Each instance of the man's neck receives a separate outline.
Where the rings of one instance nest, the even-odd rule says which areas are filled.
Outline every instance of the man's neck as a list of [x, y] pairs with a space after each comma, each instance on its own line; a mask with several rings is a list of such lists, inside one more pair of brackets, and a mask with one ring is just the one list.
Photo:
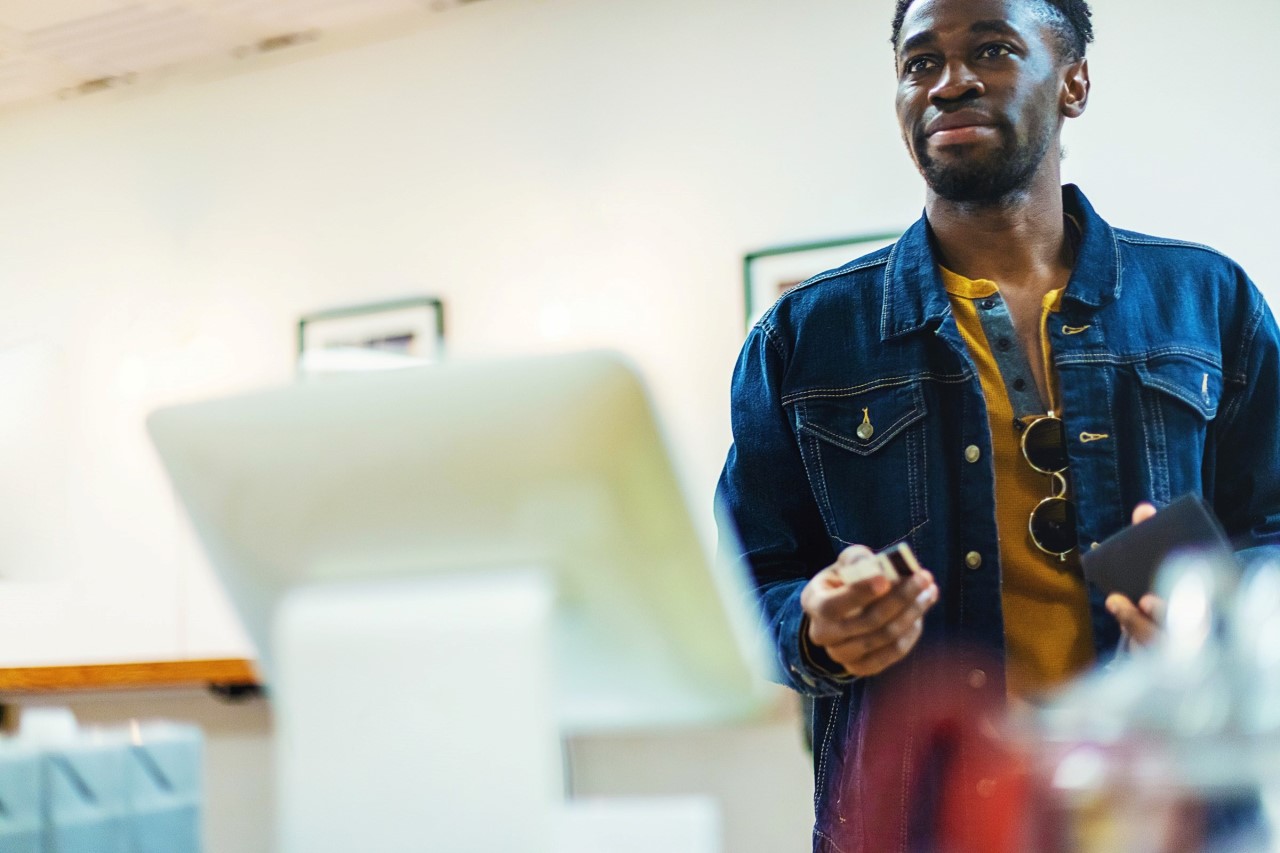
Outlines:
[[1075, 259], [1064, 225], [1060, 180], [1056, 169], [1040, 178], [1024, 192], [997, 205], [980, 205], [947, 201], [930, 191], [926, 204], [927, 217], [943, 264], [949, 269], [968, 278], [993, 280], [1003, 288], [1024, 289], [1046, 292], [1068, 275]]

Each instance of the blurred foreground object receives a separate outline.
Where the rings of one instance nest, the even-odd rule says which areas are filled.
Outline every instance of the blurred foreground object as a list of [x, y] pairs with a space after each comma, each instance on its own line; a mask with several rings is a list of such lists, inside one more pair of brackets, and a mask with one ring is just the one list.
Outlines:
[[[867, 849], [899, 850], [900, 828], [884, 815], [902, 814], [927, 850], [952, 853], [1252, 853], [1280, 849], [1280, 560], [1254, 562], [1242, 576], [1234, 556], [1217, 552], [1184, 552], [1163, 564], [1155, 588], [1167, 604], [1166, 626], [1159, 640], [1068, 686], [1041, 709], [1021, 705], [1008, 714], [1005, 697], [984, 674], [1000, 662], [958, 650], [911, 659], [921, 690], [894, 668], [886, 672], [876, 705], [862, 710], [872, 716], [865, 741], [867, 778], [851, 781], [845, 797], [857, 797], [861, 813], [881, 816], [866, 823]], [[969, 672], [968, 685], [957, 684], [955, 672]], [[902, 740], [908, 744], [907, 763], [902, 763]]]
[[158, 722], [134, 723], [127, 727], [79, 730], [69, 713], [56, 708], [27, 711], [19, 736], [0, 739], [0, 850], [18, 853], [199, 853], [201, 846], [202, 735], [194, 726]]
[[1273, 558], [1253, 564], [1239, 581], [1239, 568], [1229, 556], [1188, 553], [1168, 560], [1157, 579], [1157, 591], [1168, 604], [1164, 633], [1150, 650], [1137, 651], [1066, 689], [1038, 715], [1038, 771], [1047, 788], [1045, 823], [1055, 828], [1045, 849], [1068, 851], [1123, 851], [1161, 853], [1188, 851], [1272, 851], [1280, 849], [1280, 815], [1276, 810], [1280, 793], [1280, 563]]
[[297, 369], [299, 378], [314, 378], [360, 371], [389, 370], [432, 364], [441, 360], [444, 354], [445, 323], [443, 302], [434, 296], [414, 296], [397, 299], [331, 308], [302, 316], [297, 323]]
[[356, 850], [550, 851], [563, 791], [557, 733], [713, 723], [750, 716], [764, 705], [762, 644], [743, 567], [715, 564], [686, 504], [642, 383], [632, 368], [611, 353], [582, 354], [468, 363], [350, 376], [165, 410], [152, 415], [148, 426], [172, 479], [253, 640], [277, 707], [281, 820], [279, 849], [288, 853]]

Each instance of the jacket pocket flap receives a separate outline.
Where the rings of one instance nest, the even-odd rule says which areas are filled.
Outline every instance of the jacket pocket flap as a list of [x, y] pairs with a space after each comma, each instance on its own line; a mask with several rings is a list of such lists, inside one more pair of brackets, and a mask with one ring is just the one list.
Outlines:
[[795, 403], [798, 428], [801, 432], [861, 455], [873, 454], [910, 425], [924, 417], [926, 410], [923, 393], [919, 381], [843, 396], [810, 397]]
[[1182, 355], [1156, 355], [1136, 364], [1137, 375], [1142, 385], [1170, 396], [1184, 403], [1209, 420], [1215, 417], [1222, 391], [1222, 370], [1204, 360]]

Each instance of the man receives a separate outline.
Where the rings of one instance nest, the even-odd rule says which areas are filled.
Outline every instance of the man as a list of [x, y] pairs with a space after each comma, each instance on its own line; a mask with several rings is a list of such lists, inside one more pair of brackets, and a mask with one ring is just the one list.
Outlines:
[[[1081, 577], [1078, 553], [1186, 492], [1204, 494], [1241, 548], [1280, 543], [1280, 352], [1276, 325], [1260, 294], [1235, 263], [1207, 248], [1114, 229], [1095, 212], [1079, 189], [1060, 185], [1061, 128], [1086, 109], [1091, 84], [1085, 50], [1093, 32], [1084, 0], [898, 0], [893, 30], [899, 120], [906, 146], [927, 184], [925, 214], [895, 245], [810, 280], [779, 300], [750, 333], [732, 382], [734, 442], [718, 489], [751, 566], [785, 682], [814, 700], [815, 851], [918, 849], [941, 820], [931, 812], [946, 751], [921, 722], [944, 697], [968, 691], [1030, 699], [1110, 656], [1123, 630], [1140, 642], [1153, 634], [1156, 602], [1104, 597]], [[835, 570], [898, 541], [907, 541], [928, 570], [894, 586], [880, 578], [847, 584]]]

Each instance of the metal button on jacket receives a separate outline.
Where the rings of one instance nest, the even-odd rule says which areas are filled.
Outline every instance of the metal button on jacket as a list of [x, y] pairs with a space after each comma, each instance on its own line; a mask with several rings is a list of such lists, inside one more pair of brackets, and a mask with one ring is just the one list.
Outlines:
[[970, 445], [965, 449], [964, 454], [966, 461], [970, 463], [976, 463], [981, 457], [981, 451], [979, 447], [975, 445]]
[[977, 569], [981, 567], [983, 560], [982, 555], [975, 551], [970, 551], [965, 557], [965, 564], [970, 569]]

